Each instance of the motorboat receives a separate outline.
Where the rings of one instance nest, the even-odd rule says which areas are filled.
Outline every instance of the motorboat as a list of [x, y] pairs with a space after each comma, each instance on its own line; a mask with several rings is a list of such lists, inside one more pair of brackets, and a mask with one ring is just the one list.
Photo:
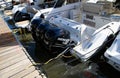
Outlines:
[[14, 17], [15, 14], [18, 14], [19, 16], [18, 11], [22, 13], [25, 13], [30, 15], [30, 18], [34, 18], [33, 17], [39, 10], [44, 9], [46, 8], [43, 8], [49, 4], [49, 7], [45, 7], [48, 8], [53, 7], [56, 1], [57, 0], [47, 0], [49, 1], [41, 0], [34, 0], [36, 1], [32, 0], [27, 1], [25, 0], [21, 0], [20, 3], [21, 4], [15, 5], [14, 5], [12, 10], [13, 16], [13, 21], [14, 19], [15, 18], [19, 19], [17, 18], [19, 17]]
[[0, 8], [7, 8], [12, 6], [11, 0], [0, 0]]
[[[49, 20], [52, 16], [59, 15], [66, 18], [73, 20], [77, 22], [82, 23], [84, 24], [98, 29], [99, 28], [102, 26], [103, 26], [113, 21], [117, 21], [119, 20], [114, 20], [114, 18], [112, 18], [113, 13], [114, 15], [115, 18], [117, 16], [115, 16], [118, 12], [117, 13], [117, 9], [114, 4], [114, 0], [112, 1], [113, 0], [102, 1], [96, 0], [96, 2], [95, 3], [91, 2], [84, 2], [84, 1], [71, 3], [71, 4], [62, 5], [61, 7], [53, 8], [48, 8], [40, 10], [39, 10], [38, 14], [37, 12], [33, 18], [42, 15], [40, 14], [44, 14], [46, 18], [46, 20]], [[92, 0], [88, 0], [90, 1]], [[108, 6], [110, 7], [107, 7]]]
[[[90, 37], [91, 34], [96, 30], [95, 28], [92, 27], [90, 27], [83, 24], [80, 24], [77, 22], [60, 16], [62, 16], [57, 15], [50, 18], [50, 20], [48, 21], [49, 23], [48, 24], [44, 24], [44, 22], [46, 22], [47, 20], [41, 19], [40, 18], [38, 19], [36, 18], [36, 19], [32, 19], [32, 22], [31, 22], [31, 28], [32, 29], [31, 32], [32, 32], [33, 39], [35, 40], [36, 44], [41, 44], [41, 42], [40, 41], [44, 42], [43, 45], [46, 45], [46, 46], [54, 46], [54, 47], [52, 48], [53, 50], [52, 51], [55, 49], [56, 51], [58, 50], [62, 52], [61, 50], [63, 49], [59, 50], [60, 47], [64, 46], [66, 44], [66, 47], [63, 48], [66, 48], [67, 47], [68, 48], [68, 47], [71, 48], [71, 46], [70, 45], [72, 45], [72, 47], [75, 46], [81, 43], [81, 39], [87, 38]], [[63, 34], [63, 35], [68, 35], [70, 37], [66, 39], [66, 38], [62, 38], [62, 37], [60, 37], [59, 35], [54, 35], [56, 37], [58, 36], [58, 39], [54, 41], [53, 44], [48, 44], [48, 43], [51, 43], [52, 41], [50, 41], [48, 40], [46, 41], [45, 37], [46, 37], [46, 33], [49, 34], [50, 33], [51, 35], [49, 35], [49, 38], [50, 36], [53, 37], [51, 36], [52, 34], [55, 34], [56, 33], [56, 34]], [[51, 29], [51, 25], [52, 25], [52, 27], [54, 26], [54, 27], [57, 27], [57, 28], [62, 29], [65, 31], [69, 32], [69, 34], [65, 33], [62, 31], [62, 32], [59, 32], [59, 31], [54, 31], [52, 30], [53, 32], [49, 32], [49, 29]], [[61, 43], [59, 44], [59, 47], [57, 47], [57, 50], [56, 50], [56, 48], [55, 48], [55, 44], [58, 44], [57, 42], [55, 42], [55, 41], [59, 41], [60, 42], [60, 41], [64, 41]], [[43, 33], [42, 34], [41, 33], [38, 33], [38, 31]], [[82, 34], [82, 38], [81, 38], [81, 34]], [[63, 37], [67, 37], [67, 36], [63, 36]], [[83, 33], [83, 32], [86, 32], [86, 33]], [[89, 34], [86, 34], [86, 33], [89, 33]], [[83, 38], [84, 35], [85, 37]], [[47, 33], [48, 31], [49, 33]], [[60, 45], [62, 45], [60, 46]], [[43, 23], [43, 24], [42, 23]], [[59, 37], [60, 37], [60, 38]], [[66, 44], [67, 43], [67, 44]], [[47, 45], [46, 44], [47, 44]], [[60, 53], [60, 52], [59, 53]]]
[[[45, 20], [49, 21], [50, 23], [55, 25], [66, 30], [70, 32], [70, 40], [74, 42], [75, 44], [75, 46], [71, 52], [74, 55], [78, 56], [82, 61], [86, 61], [99, 53], [106, 45], [108, 40], [112, 38], [109, 38], [116, 33], [119, 27], [119, 23], [117, 22], [112, 21], [111, 19], [105, 16], [106, 15], [113, 12], [114, 10], [111, 11], [110, 9], [113, 8], [111, 2], [107, 2], [91, 3], [87, 3], [80, 5], [82, 3], [77, 3], [79, 2], [70, 4], [57, 8], [50, 8], [41, 10], [37, 13], [35, 15], [32, 20], [36, 19], [37, 18], [42, 14], [45, 16]], [[78, 16], [76, 15], [81, 16], [80, 14], [81, 8], [80, 8], [82, 5], [82, 12], [83, 10], [82, 16], [83, 16], [80, 23], [80, 18], [75, 18]], [[106, 9], [106, 4], [110, 5], [110, 7], [107, 7]], [[95, 10], [92, 9], [94, 8]], [[76, 13], [78, 14], [73, 14]], [[88, 7], [90, 8], [87, 8]], [[100, 19], [97, 19], [98, 18]]]
[[[74, 2], [71, 1], [72, 3], [62, 0], [57, 0], [53, 7], [49, 8], [42, 9], [35, 11], [34, 9], [29, 11], [33, 12], [31, 13], [27, 13], [30, 14], [31, 18], [33, 17], [33, 19], [40, 16], [42, 14], [44, 14], [46, 18], [46, 20], [49, 20], [52, 16], [59, 15], [66, 18], [76, 21], [80, 23], [86, 24], [87, 25], [98, 29], [99, 28], [102, 26], [103, 26], [111, 22], [112, 21], [117, 21], [112, 19], [114, 18], [111, 18], [111, 14], [115, 14], [116, 15], [115, 9], [116, 9], [113, 5], [113, 1], [110, 2], [109, 0], [107, 1], [102, 1], [96, 0], [96, 3], [87, 2], [87, 3], [80, 1], [82, 2], [77, 1], [77, 0]], [[19, 11], [25, 12], [25, 10], [21, 10]], [[12, 10], [15, 12], [16, 14], [16, 10]], [[27, 9], [26, 12], [28, 12]], [[88, 0], [90, 1], [92, 0]], [[110, 7], [107, 7], [108, 6]]]
[[107, 63], [114, 67], [116, 70], [120, 71], [120, 33], [119, 33], [112, 44], [111, 47], [108, 48], [104, 54], [105, 58]]
[[[51, 6], [50, 6], [51, 5], [50, 3], [55, 3], [55, 6], [54, 7], [57, 7], [58, 6], [58, 3], [57, 2], [60, 2], [58, 1], [56, 2], [56, 0], [50, 0], [50, 1], [48, 1], [48, 2], [47, 1], [44, 2], [44, 0], [42, 0], [42, 2], [38, 0], [37, 1], [30, 0], [30, 3], [28, 4], [25, 1], [22, 1], [21, 4], [18, 5], [14, 5], [13, 9], [12, 8], [13, 18], [12, 18], [16, 26], [16, 27], [21, 27], [21, 28], [29, 28], [30, 22], [32, 18], [34, 19], [35, 16], [37, 15], [40, 15], [38, 13], [40, 13], [41, 14], [41, 12], [44, 12], [45, 13], [45, 11], [42, 11], [43, 10], [39, 11], [40, 9], [44, 9], [39, 7], [39, 8], [38, 7], [36, 8], [36, 6], [38, 6], [38, 3], [41, 4], [41, 7], [42, 7], [42, 3], [44, 4], [44, 3], [46, 3], [45, 5], [48, 5], [49, 4], [50, 7], [48, 7], [45, 10], [48, 8], [50, 9]], [[63, 1], [62, 1], [61, 5], [63, 4]], [[60, 7], [60, 4], [59, 7]], [[37, 12], [39, 12], [37, 13]], [[47, 3], [46, 2], [47, 2]], [[56, 3], [55, 3], [56, 2]], [[54, 5], [54, 4], [53, 4]], [[35, 16], [34, 16], [35, 15]], [[34, 17], [33, 16], [34, 16]], [[21, 24], [21, 25], [20, 25]]]
[[[31, 11], [29, 12], [27, 8], [26, 8], [23, 6], [20, 7], [16, 6], [16, 9], [14, 6], [13, 11], [15, 13], [13, 16], [13, 21], [14, 19], [15, 18], [19, 19], [18, 16], [15, 17], [15, 15], [17, 15], [22, 16], [17, 13], [21, 12], [19, 13], [26, 13], [26, 15], [30, 14], [28, 15], [30, 15], [30, 17], [29, 19], [33, 18], [32, 19], [38, 18], [42, 13], [45, 17], [45, 19], [49, 21], [51, 17], [55, 16], [56, 15], [57, 15], [67, 18], [71, 20], [73, 20], [79, 23], [82, 23], [88, 26], [93, 27], [96, 29], [100, 28], [100, 27], [105, 25], [106, 24], [112, 22], [110, 21], [114, 21], [109, 17], [106, 16], [108, 15], [104, 16], [103, 17], [103, 12], [105, 12], [107, 14], [112, 13], [114, 11], [113, 8], [112, 2], [107, 2], [91, 3], [84, 3], [76, 1], [69, 4], [69, 0], [68, 2], [64, 1], [62, 1], [58, 0], [54, 5], [54, 7], [50, 8], [40, 9], [42, 10], [36, 10], [33, 8], [34, 9], [29, 9]], [[104, 5], [110, 5], [110, 7], [105, 8], [103, 7], [107, 7]], [[22, 17], [28, 17], [23, 14], [24, 16]], [[94, 8], [95, 10], [92, 9]], [[27, 24], [29, 24], [28, 22]], [[88, 7], [90, 8], [87, 8]], [[100, 23], [101, 22], [103, 23]]]
[[[12, 10], [13, 16], [13, 18], [12, 18], [14, 22], [16, 27], [21, 28], [25, 28], [29, 29], [30, 20], [34, 17], [33, 16], [39, 11], [37, 10], [43, 9], [43, 6], [45, 2], [48, 2], [44, 0], [40, 0], [32, 1], [34, 0], [29, 0], [29, 2], [28, 2], [25, 0], [21, 0], [20, 3], [21, 4], [15, 5], [14, 5]], [[50, 5], [56, 1], [57, 0], [52, 0], [49, 2], [49, 6]]]
[[[98, 55], [100, 54], [101, 56], [101, 52], [105, 52], [101, 50], [105, 49], [106, 45], [108, 48], [107, 44], [111, 45], [109, 44], [112, 40], [113, 38], [114, 40], [114, 35], [116, 34], [119, 29], [119, 24], [120, 26], [119, 22], [112, 22], [108, 24], [96, 30], [92, 35], [91, 39], [88, 40], [84, 40], [81, 44], [74, 47], [72, 52], [71, 53], [82, 60], [80, 61], [84, 61], [83, 62], [88, 60], [94, 58], [95, 59], [93, 60], [97, 59]], [[93, 57], [95, 57], [97, 58], [95, 58]]]
[[[52, 16], [59, 15], [66, 18], [65, 18], [72, 19], [72, 20], [77, 17], [77, 20], [80, 14], [79, 13], [80, 12], [80, 2], [73, 2], [73, 3], [70, 3], [69, 2], [64, 4], [64, 1], [62, 2], [60, 0], [58, 0], [58, 2], [54, 5], [54, 7], [43, 9], [40, 10], [34, 15], [33, 19], [39, 17], [42, 14], [45, 15], [46, 18], [46, 20], [49, 20]], [[73, 9], [76, 12], [76, 14], [73, 14]], [[57, 4], [59, 4], [59, 2], [61, 3], [61, 6]], [[72, 14], [70, 15], [70, 13]], [[71, 12], [72, 12], [72, 13]]]

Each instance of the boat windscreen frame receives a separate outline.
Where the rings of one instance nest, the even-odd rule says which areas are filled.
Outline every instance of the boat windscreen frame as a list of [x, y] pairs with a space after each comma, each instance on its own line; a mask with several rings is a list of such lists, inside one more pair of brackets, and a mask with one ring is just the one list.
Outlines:
[[54, 8], [56, 8], [60, 7], [64, 4], [65, 0], [57, 0], [55, 4], [54, 3]]

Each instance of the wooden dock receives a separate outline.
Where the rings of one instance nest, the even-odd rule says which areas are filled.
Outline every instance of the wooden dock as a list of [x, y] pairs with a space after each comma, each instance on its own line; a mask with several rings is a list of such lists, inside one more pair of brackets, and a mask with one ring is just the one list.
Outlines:
[[33, 64], [26, 54], [24, 49], [19, 43], [15, 37], [12, 32], [2, 18], [0, 18], [0, 78], [43, 78], [38, 71], [39, 70], [36, 70]]

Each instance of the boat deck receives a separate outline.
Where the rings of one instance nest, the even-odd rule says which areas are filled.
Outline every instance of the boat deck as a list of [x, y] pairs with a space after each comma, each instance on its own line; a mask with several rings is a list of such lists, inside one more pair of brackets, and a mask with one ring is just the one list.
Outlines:
[[42, 78], [42, 77], [38, 71], [33, 65], [33, 63], [31, 61], [28, 57], [25, 51], [25, 50], [19, 43], [15, 37], [12, 32], [2, 18], [0, 18], [0, 78]]

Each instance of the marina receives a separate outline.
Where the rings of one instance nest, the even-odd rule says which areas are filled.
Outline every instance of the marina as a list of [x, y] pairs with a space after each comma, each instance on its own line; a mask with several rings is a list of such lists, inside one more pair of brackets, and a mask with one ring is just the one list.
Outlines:
[[[114, 42], [114, 39], [119, 39], [118, 35], [119, 29], [119, 15], [117, 15], [118, 17], [116, 21], [116, 15], [111, 19], [107, 17], [102, 16], [102, 17], [95, 14], [93, 18], [92, 17], [92, 13], [90, 13], [86, 12], [82, 14], [82, 17], [87, 17], [80, 20], [79, 19], [79, 10], [72, 18], [72, 12], [78, 10], [76, 7], [81, 6], [76, 3], [75, 4], [67, 5], [64, 6], [59, 8], [55, 8], [49, 15], [49, 8], [40, 10], [41, 12], [36, 13], [34, 17], [26, 22], [26, 19], [21, 21], [16, 22], [13, 18], [11, 14], [11, 10], [8, 11], [8, 15], [4, 12], [8, 10], [1, 10], [1, 20], [0, 20], [2, 27], [1, 25], [0, 36], [1, 40], [0, 41], [0, 54], [1, 58], [0, 65], [1, 63], [0, 70], [0, 77], [3, 78], [36, 78], [111, 78], [120, 77], [119, 72], [119, 56], [115, 57], [114, 59], [114, 54], [110, 55], [110, 51], [109, 50], [113, 49], [115, 51], [119, 53], [119, 50], [114, 48], [114, 44], [118, 46], [119, 46], [119, 44], [115, 44], [116, 40]], [[36, 22], [36, 17], [39, 17], [42, 12], [45, 16], [45, 21], [42, 17], [42, 22], [41, 24], [41, 19]], [[98, 51], [93, 51], [94, 53], [93, 54], [89, 56], [90, 52], [88, 51], [90, 51], [96, 47], [98, 47]], [[37, 28], [33, 29], [35, 30], [29, 28], [29, 26], [33, 27], [38, 23], [39, 23]], [[108, 41], [112, 39], [113, 39], [111, 43], [106, 43], [106, 39]], [[85, 52], [88, 52], [85, 55], [88, 54], [88, 56], [83, 57], [80, 55], [84, 56], [84, 51]], [[71, 14], [70, 17], [67, 14], [69, 10]], [[105, 47], [103, 49], [99, 48], [99, 46]], [[87, 6], [93, 7], [93, 6], [85, 4]], [[59, 38], [56, 40], [53, 38], [55, 37]], [[100, 51], [103, 54], [98, 55]], [[104, 22], [100, 24], [100, 23], [103, 19]], [[111, 56], [114, 60], [112, 61], [111, 57], [108, 57]], [[68, 9], [72, 7], [75, 7], [72, 9]], [[93, 47], [92, 46], [90, 43], [93, 43]], [[107, 61], [108, 58], [111, 62]], [[95, 4], [95, 7], [97, 7], [97, 4]], [[85, 7], [84, 10], [88, 10]], [[117, 58], [118, 62], [116, 62], [115, 58], [116, 60]], [[95, 54], [96, 56], [92, 58]], [[59, 42], [59, 41], [63, 41], [64, 42]], [[76, 15], [78, 16], [76, 19]], [[88, 21], [90, 22], [86, 22], [86, 20]], [[45, 27], [45, 29], [43, 28], [41, 27]], [[50, 44], [50, 42], [52, 43], [54, 44]], [[93, 12], [97, 12], [97, 9], [96, 11]], [[88, 41], [85, 40], [88, 39]], [[109, 46], [112, 45], [112, 47]], [[114, 19], [115, 16], [115, 21]], [[47, 23], [46, 21], [47, 18]], [[102, 44], [105, 43], [104, 45]]]

